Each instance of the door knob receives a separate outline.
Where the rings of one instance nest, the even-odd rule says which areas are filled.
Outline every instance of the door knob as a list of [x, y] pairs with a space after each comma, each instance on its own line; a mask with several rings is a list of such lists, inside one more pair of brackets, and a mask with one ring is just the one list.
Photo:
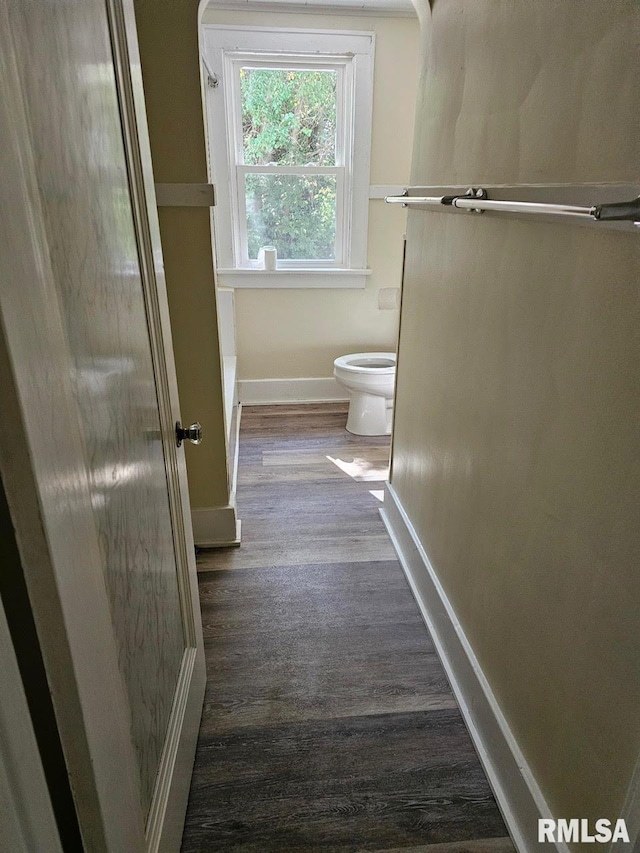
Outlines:
[[176, 442], [177, 446], [180, 447], [183, 441], [187, 440], [196, 445], [199, 445], [202, 441], [202, 427], [199, 422], [192, 423], [189, 427], [183, 428], [179, 420], [175, 424]]

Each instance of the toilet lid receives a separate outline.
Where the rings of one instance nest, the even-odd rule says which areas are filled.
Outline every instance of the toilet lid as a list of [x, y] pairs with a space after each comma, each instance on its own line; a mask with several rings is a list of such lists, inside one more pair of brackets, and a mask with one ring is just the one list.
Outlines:
[[395, 372], [396, 366], [396, 357], [395, 353], [389, 352], [378, 352], [374, 353], [359, 353], [351, 354], [340, 357], [335, 360], [334, 365], [344, 370], [361, 373], [365, 371], [378, 374], [390, 374]]

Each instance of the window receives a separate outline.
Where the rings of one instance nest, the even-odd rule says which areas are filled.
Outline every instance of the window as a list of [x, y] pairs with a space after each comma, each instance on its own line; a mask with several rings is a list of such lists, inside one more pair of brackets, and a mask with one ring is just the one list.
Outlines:
[[[206, 26], [204, 51], [207, 64], [219, 83], [208, 91], [208, 115], [213, 177], [216, 187], [215, 229], [218, 273], [222, 283], [233, 286], [365, 286], [371, 115], [373, 34]], [[274, 245], [278, 258], [276, 272], [265, 272], [261, 249]]]

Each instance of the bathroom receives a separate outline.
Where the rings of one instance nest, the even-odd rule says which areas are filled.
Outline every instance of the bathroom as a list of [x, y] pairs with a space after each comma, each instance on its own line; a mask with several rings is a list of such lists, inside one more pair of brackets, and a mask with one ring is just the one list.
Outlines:
[[[0, 851], [339, 853], [566, 853], [585, 839], [604, 853], [640, 850], [640, 610], [638, 498], [640, 491], [640, 351], [637, 37], [640, 9], [636, 0], [309, 0], [29, 0], [0, 0], [0, 383], [6, 416], [0, 420], [0, 670]], [[259, 89], [268, 77], [297, 95], [308, 84], [334, 95], [321, 101], [323, 123], [296, 125], [301, 99], [281, 113], [281, 122], [308, 137], [301, 147], [262, 146]], [[266, 189], [297, 183], [308, 211], [295, 222], [317, 254], [283, 250], [286, 216], [266, 229]], [[362, 361], [374, 370], [376, 413], [352, 393]], [[398, 338], [394, 411], [386, 403]], [[230, 50], [220, 66], [212, 33]], [[591, 833], [601, 825], [617, 829], [597, 841]], [[254, 107], [242, 110], [246, 80]]]
[[[348, 430], [368, 434], [390, 433], [395, 350], [397, 342], [406, 210], [385, 204], [384, 197], [400, 193], [409, 181], [418, 76], [419, 24], [410, 2], [369, 8], [366, 15], [353, 10], [291, 12], [230, 11], [227, 4], [210, 3], [203, 12], [201, 25], [205, 99], [212, 176], [217, 198], [213, 214], [217, 272], [217, 295], [227, 400], [236, 397], [243, 406], [346, 400], [353, 396], [352, 379], [363, 372], [352, 360], [346, 367], [339, 366], [340, 382], [334, 377], [334, 360], [359, 354], [358, 366], [365, 364], [361, 354], [376, 354], [379, 360], [366, 369], [365, 383], [381, 384], [381, 396], [367, 393], [356, 414], [354, 404]], [[229, 164], [228, 128], [223, 127], [229, 113], [231, 65], [225, 64], [224, 50], [239, 46], [248, 29], [251, 35], [250, 50], [285, 50], [290, 66], [293, 51], [317, 50], [312, 41], [319, 31], [329, 38], [327, 52], [349, 54], [359, 39], [369, 43], [370, 69], [359, 67], [358, 97], [365, 101], [354, 109], [355, 136], [345, 140], [352, 150], [339, 152], [336, 164], [355, 161], [352, 221], [343, 225], [362, 236], [347, 260], [334, 256], [333, 266], [350, 269], [324, 270], [318, 261], [292, 268], [292, 261], [278, 256], [276, 271], [258, 269], [265, 266], [256, 248], [277, 239], [263, 228], [254, 238], [253, 258], [242, 260], [232, 222], [237, 221], [233, 189], [228, 193], [235, 167]], [[282, 47], [283, 33], [273, 31], [296, 30], [302, 40]], [[333, 35], [341, 39], [334, 48]], [[338, 122], [338, 131], [349, 122]]]

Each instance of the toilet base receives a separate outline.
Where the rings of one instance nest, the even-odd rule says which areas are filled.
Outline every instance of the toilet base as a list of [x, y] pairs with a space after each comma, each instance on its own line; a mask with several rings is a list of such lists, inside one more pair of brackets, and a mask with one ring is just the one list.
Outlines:
[[391, 433], [392, 419], [392, 401], [382, 396], [360, 392], [350, 391], [350, 402], [346, 430], [355, 435], [387, 435]]

